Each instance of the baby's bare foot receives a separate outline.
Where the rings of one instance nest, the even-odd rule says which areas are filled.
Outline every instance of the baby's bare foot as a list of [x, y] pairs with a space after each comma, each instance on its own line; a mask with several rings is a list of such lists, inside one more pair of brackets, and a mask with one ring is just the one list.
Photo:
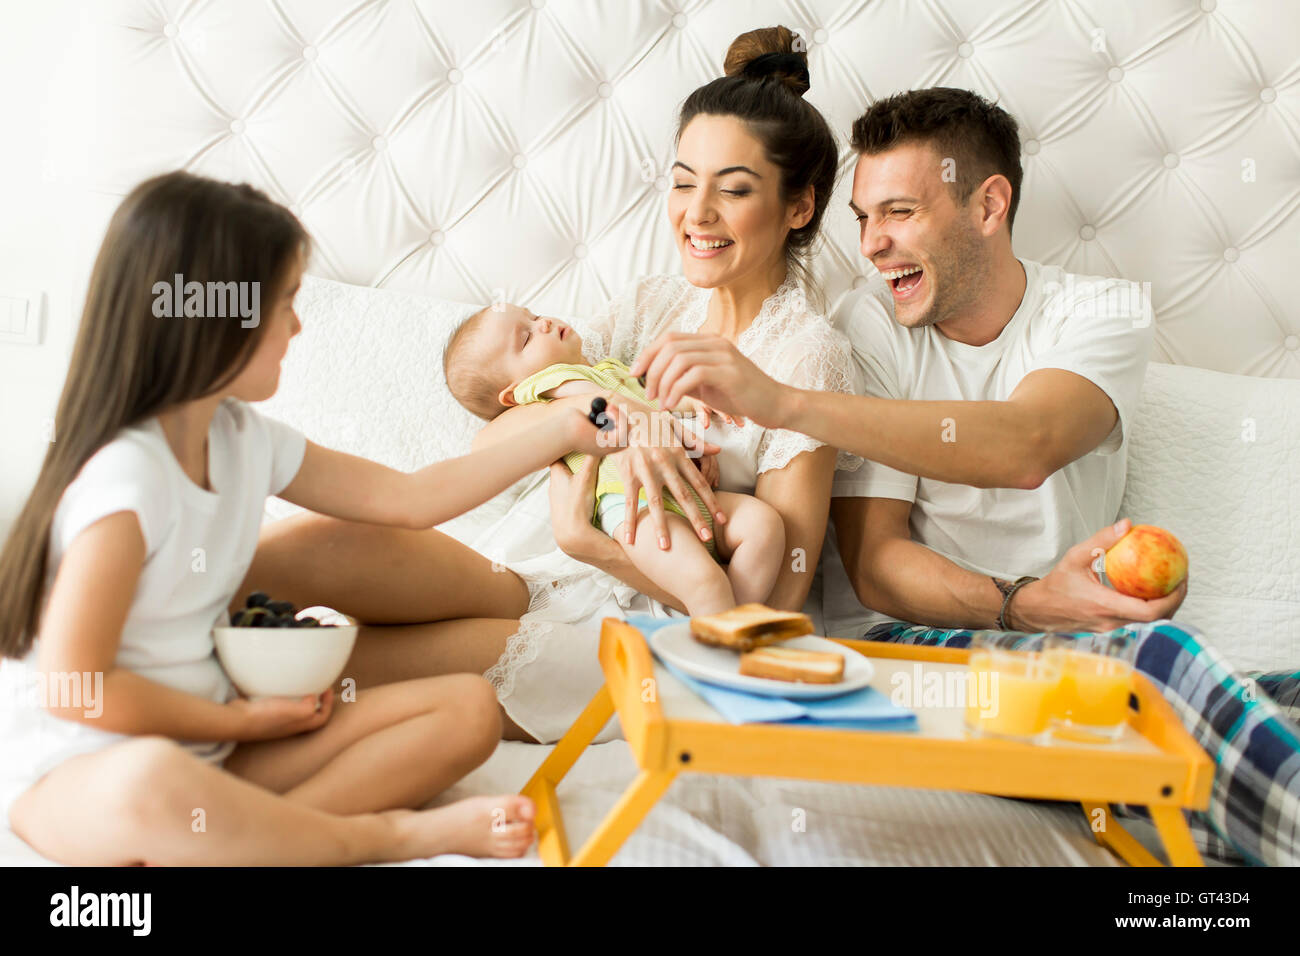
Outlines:
[[515, 794], [474, 797], [433, 809], [418, 811], [393, 811], [393, 823], [398, 834], [400, 859], [414, 859], [449, 853], [480, 857], [512, 858], [522, 856], [533, 843], [535, 810], [531, 799]]

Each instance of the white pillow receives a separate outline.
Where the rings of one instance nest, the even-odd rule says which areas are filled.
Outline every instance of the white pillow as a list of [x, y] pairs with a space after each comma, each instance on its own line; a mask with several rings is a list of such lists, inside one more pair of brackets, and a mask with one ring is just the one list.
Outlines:
[[[353, 285], [306, 275], [295, 303], [304, 329], [290, 344], [276, 395], [258, 406], [261, 411], [296, 428], [317, 444], [369, 458], [407, 472], [467, 452], [484, 422], [460, 406], [447, 389], [441, 361], [446, 340], [457, 325], [481, 306]], [[523, 481], [485, 505], [439, 527], [464, 541], [505, 512], [524, 485]], [[267, 517], [274, 519], [302, 510], [277, 498], [267, 502]]]
[[1147, 371], [1140, 405], [1131, 427], [1127, 485], [1120, 513], [1138, 523], [1157, 524], [1177, 534], [1189, 552], [1189, 596], [1175, 618], [1196, 626], [1240, 669], [1300, 668], [1300, 500], [1296, 472], [1300, 465], [1300, 381], [1232, 375], [1189, 367], [1152, 363]]

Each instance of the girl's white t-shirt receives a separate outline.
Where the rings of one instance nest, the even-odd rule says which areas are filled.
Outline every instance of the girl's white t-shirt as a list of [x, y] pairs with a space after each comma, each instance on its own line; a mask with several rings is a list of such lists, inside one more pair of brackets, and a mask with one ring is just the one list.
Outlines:
[[[46, 595], [71, 544], [87, 527], [112, 514], [129, 511], [137, 515], [147, 554], [121, 636], [115, 665], [184, 692], [223, 703], [237, 695], [216, 656], [211, 631], [216, 624], [228, 623], [227, 608], [253, 559], [266, 498], [282, 491], [297, 474], [305, 454], [305, 438], [292, 428], [265, 417], [243, 403], [229, 398], [216, 409], [208, 434], [209, 481], [212, 491], [198, 487], [181, 469], [155, 416], [125, 429], [89, 459], [59, 500], [51, 530]], [[65, 759], [125, 739], [123, 735], [51, 716], [40, 706], [41, 694], [69, 693], [36, 672], [38, 642], [23, 659], [0, 662], [0, 811], [39, 777]], [[234, 747], [234, 742], [182, 742], [192, 753], [209, 760], [222, 761]], [[87, 713], [95, 713], [95, 676], [60, 675], [64, 687], [80, 686]]]

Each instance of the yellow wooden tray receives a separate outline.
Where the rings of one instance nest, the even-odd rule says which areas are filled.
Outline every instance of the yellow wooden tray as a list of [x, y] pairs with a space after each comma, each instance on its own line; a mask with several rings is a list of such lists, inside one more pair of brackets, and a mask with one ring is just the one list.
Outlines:
[[[919, 726], [915, 733], [879, 732], [771, 724], [732, 725], [653, 659], [642, 633], [624, 621], [607, 617], [602, 624], [599, 655], [606, 682], [521, 791], [536, 802], [540, 854], [545, 865], [603, 865], [612, 857], [680, 772], [760, 776], [978, 792], [1007, 796], [1081, 802], [1097, 841], [1134, 866], [1161, 863], [1123, 828], [1109, 808], [1113, 802], [1147, 805], [1171, 865], [1202, 865], [1182, 811], [1208, 807], [1214, 766], [1147, 678], [1134, 674], [1134, 692], [1138, 705], [1121, 740], [1104, 746], [1060, 742], [1047, 746], [966, 736], [957, 709], [915, 708]], [[570, 855], [555, 788], [616, 710], [640, 773], [577, 853]], [[845, 640], [844, 644], [875, 660], [874, 686], [888, 695], [894, 675], [905, 669], [914, 677], [965, 669], [969, 650]]]

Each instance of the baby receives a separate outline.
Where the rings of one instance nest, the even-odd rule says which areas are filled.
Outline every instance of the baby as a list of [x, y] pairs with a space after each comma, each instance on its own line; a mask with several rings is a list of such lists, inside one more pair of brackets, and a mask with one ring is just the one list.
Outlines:
[[[718, 505], [728, 518], [717, 533], [710, 513], [695, 493], [685, 506], [697, 509], [715, 535], [707, 542], [700, 541], [679, 502], [666, 492], [663, 498], [672, 549], [662, 550], [652, 534], [638, 533], [633, 544], [625, 543], [621, 532], [627, 518], [625, 492], [616, 464], [607, 456], [599, 465], [593, 523], [621, 543], [633, 565], [653, 582], [678, 597], [692, 616], [717, 613], [741, 603], [766, 602], [778, 577], [785, 546], [784, 523], [774, 507], [750, 495], [715, 492]], [[619, 395], [656, 410], [660, 406], [646, 398], [644, 388], [622, 363], [610, 358], [591, 366], [583, 357], [581, 337], [568, 325], [512, 304], [488, 306], [465, 321], [451, 336], [443, 359], [449, 390], [464, 407], [489, 421], [508, 407], [576, 395]], [[587, 456], [576, 452], [565, 457], [565, 464], [575, 473]], [[695, 414], [710, 414], [706, 405], [689, 401]], [[638, 502], [641, 513], [646, 509], [646, 492], [642, 488]], [[726, 562], [725, 572], [714, 560]]]

